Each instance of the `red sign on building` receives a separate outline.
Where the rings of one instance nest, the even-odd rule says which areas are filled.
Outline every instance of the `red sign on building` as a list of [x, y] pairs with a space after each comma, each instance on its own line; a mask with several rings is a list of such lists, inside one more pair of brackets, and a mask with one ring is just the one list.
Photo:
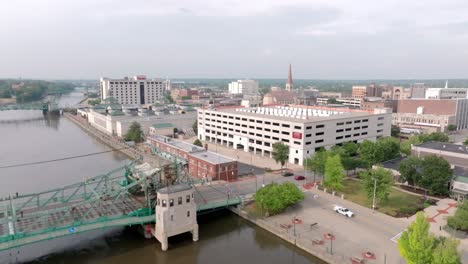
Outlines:
[[296, 139], [302, 139], [302, 133], [297, 132], [293, 132], [292, 135], [293, 138]]

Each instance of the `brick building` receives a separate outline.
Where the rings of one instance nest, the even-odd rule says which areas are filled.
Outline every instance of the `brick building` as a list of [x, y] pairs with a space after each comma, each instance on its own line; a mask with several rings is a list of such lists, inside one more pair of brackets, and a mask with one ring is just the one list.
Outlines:
[[190, 176], [197, 178], [202, 178], [214, 180], [229, 180], [236, 179], [238, 174], [238, 166], [237, 161], [228, 157], [206, 150], [208, 149], [191, 144], [185, 142], [162, 136], [148, 136], [147, 141], [154, 146], [162, 151], [168, 152], [172, 154], [187, 160], [188, 162], [188, 169]]
[[459, 129], [463, 129], [468, 128], [468, 99], [407, 99], [405, 100], [399, 100], [397, 104], [396, 111], [393, 115], [393, 124], [402, 126], [409, 125], [407, 126], [416, 125], [422, 127], [429, 127], [438, 128], [439, 131], [445, 131], [448, 125], [454, 124]]

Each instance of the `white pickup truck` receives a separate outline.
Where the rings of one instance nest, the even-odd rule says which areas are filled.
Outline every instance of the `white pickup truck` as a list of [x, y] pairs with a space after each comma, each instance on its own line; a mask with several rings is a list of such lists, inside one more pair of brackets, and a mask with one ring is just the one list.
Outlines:
[[354, 216], [354, 213], [346, 208], [338, 205], [335, 205], [334, 207], [334, 211], [350, 218]]

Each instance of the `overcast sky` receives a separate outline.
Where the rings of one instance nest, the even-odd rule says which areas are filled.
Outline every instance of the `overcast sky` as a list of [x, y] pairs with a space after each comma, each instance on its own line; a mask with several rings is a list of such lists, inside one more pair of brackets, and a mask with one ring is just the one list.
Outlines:
[[464, 0], [232, 0], [152, 0], [0, 0], [0, 78], [13, 77], [38, 78], [82, 78], [117, 77], [145, 74], [150, 77], [173, 78], [286, 78], [288, 64], [292, 63], [294, 78], [320, 79], [427, 78], [468, 78], [468, 1]]

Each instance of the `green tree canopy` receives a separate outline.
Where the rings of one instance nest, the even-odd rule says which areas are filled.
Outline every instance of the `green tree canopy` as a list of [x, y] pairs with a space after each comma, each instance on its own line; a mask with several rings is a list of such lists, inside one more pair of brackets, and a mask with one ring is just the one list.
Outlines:
[[433, 263], [438, 264], [461, 264], [460, 256], [457, 250], [458, 245], [459, 241], [454, 239], [448, 238], [440, 238], [440, 240], [434, 250], [433, 255]]
[[344, 169], [339, 155], [333, 155], [335, 156], [331, 156], [327, 157], [325, 165], [325, 170], [324, 185], [327, 187], [331, 188], [333, 190], [339, 190], [341, 189], [343, 185], [342, 184], [344, 177], [343, 171]]
[[420, 139], [419, 136], [412, 136], [407, 140], [402, 142], [400, 146], [401, 148], [401, 152], [407, 155], [410, 155], [411, 153], [411, 145], [417, 145], [423, 143]]
[[394, 137], [399, 137], [400, 135], [400, 128], [398, 126], [392, 125], [391, 128], [391, 136]]
[[377, 168], [379, 169], [374, 169], [363, 172], [361, 176], [364, 189], [366, 192], [368, 199], [373, 199], [374, 189], [375, 186], [375, 196], [377, 201], [387, 201], [392, 188], [393, 178], [391, 172], [387, 170], [382, 168]]
[[261, 208], [265, 210], [271, 215], [277, 214], [283, 211], [289, 206], [294, 204], [304, 199], [304, 193], [300, 190], [293, 183], [287, 182], [280, 185], [276, 183], [273, 183], [261, 188], [255, 193], [254, 197], [255, 203]]
[[359, 145], [353, 142], [347, 142], [345, 143], [344, 143], [342, 148], [343, 148], [347, 156], [348, 156], [352, 157], [358, 155]]
[[192, 128], [196, 135], [197, 133], [198, 135], [198, 122], [196, 119], [192, 125]]
[[447, 126], [448, 131], [455, 131], [457, 128], [457, 126], [452, 124], [451, 124]]
[[369, 168], [373, 165], [379, 162], [383, 159], [384, 155], [384, 153], [382, 149], [381, 148], [377, 148], [377, 144], [369, 140], [366, 140], [360, 144], [359, 151], [360, 156], [362, 163], [362, 164], [365, 168]]
[[433, 263], [433, 249], [435, 244], [435, 240], [434, 236], [429, 233], [429, 223], [427, 222], [423, 212], [418, 212], [416, 218], [416, 220], [410, 224], [406, 231], [403, 232], [398, 242], [398, 248], [401, 256], [405, 259], [408, 264], [424, 264]]
[[441, 157], [431, 155], [424, 158], [422, 162], [422, 176], [420, 181], [420, 185], [424, 188], [430, 191], [430, 193], [438, 195], [447, 195], [449, 191], [448, 188], [448, 183], [451, 179], [453, 175], [453, 171], [447, 161]]
[[198, 146], [203, 147], [203, 146], [202, 142], [198, 139], [197, 139], [193, 142], [193, 146], [194, 145]]
[[376, 151], [376, 163], [390, 160], [396, 158], [400, 156], [400, 147], [399, 143], [395, 138], [389, 137], [379, 139], [375, 144]]
[[426, 134], [422, 134], [418, 136], [420, 140], [422, 143], [430, 141], [444, 142], [448, 142], [449, 140], [449, 138], [447, 134], [440, 132], [432, 132], [434, 133]]
[[289, 157], [289, 146], [281, 142], [278, 142], [273, 144], [273, 149], [272, 156], [276, 163], [280, 163], [281, 165], [281, 167], [282, 169]]
[[468, 139], [467, 137], [463, 143], [464, 145], [468, 145]]
[[400, 180], [403, 182], [408, 182], [409, 185], [414, 185], [412, 186], [418, 185], [421, 180], [422, 175], [420, 169], [422, 165], [422, 161], [419, 157], [411, 156], [401, 162], [399, 166], [399, 171], [401, 175]]
[[468, 201], [464, 201], [461, 205], [458, 206], [456, 211], [454, 215], [448, 217], [447, 222], [448, 226], [449, 226], [454, 229], [459, 230], [468, 231]]
[[126, 134], [125, 133], [124, 139], [127, 141], [133, 141], [137, 143], [141, 142], [144, 140], [143, 133], [141, 126], [138, 122], [133, 122], [130, 127]]

